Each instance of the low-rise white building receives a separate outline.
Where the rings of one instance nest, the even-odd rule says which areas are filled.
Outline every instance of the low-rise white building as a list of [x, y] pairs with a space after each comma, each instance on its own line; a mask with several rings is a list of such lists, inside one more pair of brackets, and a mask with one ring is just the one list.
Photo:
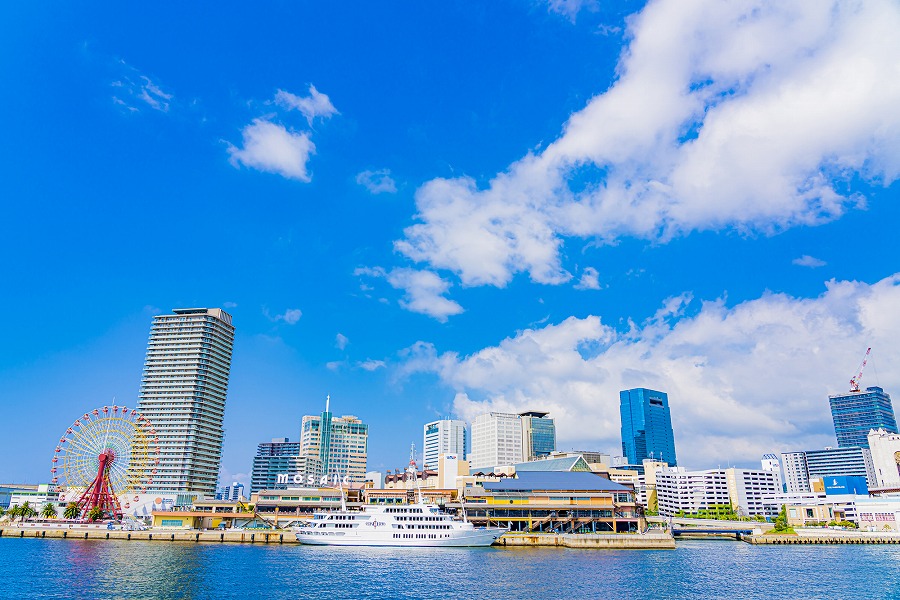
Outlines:
[[728, 505], [741, 516], [777, 516], [777, 511], [765, 499], [781, 492], [780, 476], [770, 471], [730, 468], [699, 471], [683, 471], [661, 470], [655, 473], [657, 498], [660, 514], [664, 516], [674, 516], [681, 512], [692, 514], [717, 506]]

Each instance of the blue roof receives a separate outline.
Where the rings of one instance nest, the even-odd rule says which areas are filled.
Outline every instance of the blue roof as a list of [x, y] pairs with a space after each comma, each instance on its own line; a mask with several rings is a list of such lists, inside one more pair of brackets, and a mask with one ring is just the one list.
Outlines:
[[548, 491], [560, 490], [573, 491], [591, 491], [630, 492], [631, 488], [609, 480], [595, 473], [550, 471], [546, 472], [526, 471], [517, 473], [517, 478], [503, 479], [498, 482], [483, 482], [483, 488], [488, 491], [531, 491], [535, 490]]

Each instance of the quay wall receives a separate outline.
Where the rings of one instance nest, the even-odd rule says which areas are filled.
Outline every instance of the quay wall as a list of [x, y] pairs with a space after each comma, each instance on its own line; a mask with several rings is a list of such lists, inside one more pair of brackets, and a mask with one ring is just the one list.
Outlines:
[[[0, 528], [0, 538], [40, 538], [86, 540], [116, 540], [162, 542], [201, 543], [299, 544], [296, 538], [290, 531], [225, 531], [167, 530], [160, 529], [139, 531], [109, 530], [95, 526], [75, 528], [45, 527], [29, 527], [25, 528], [11, 527]], [[494, 546], [516, 547], [541, 546], [545, 547], [611, 549], [675, 549], [674, 537], [667, 533], [631, 534], [527, 534], [507, 533], [495, 542]]]
[[541, 546], [573, 548], [608, 549], [675, 549], [675, 542], [673, 536], [667, 533], [626, 534], [534, 534], [506, 533], [496, 541], [495, 545], [510, 547]]
[[104, 528], [30, 528], [0, 528], [0, 537], [31, 538], [83, 539], [98, 540], [132, 540], [170, 542], [195, 542], [277, 544], [299, 544], [296, 538], [290, 531], [223, 531], [161, 530], [128, 531], [124, 530], [108, 530]]
[[785, 535], [750, 535], [742, 537], [743, 541], [756, 545], [800, 545], [823, 544], [900, 544], [900, 535], [859, 533], [854, 534], [844, 533], [821, 533], [819, 534]]

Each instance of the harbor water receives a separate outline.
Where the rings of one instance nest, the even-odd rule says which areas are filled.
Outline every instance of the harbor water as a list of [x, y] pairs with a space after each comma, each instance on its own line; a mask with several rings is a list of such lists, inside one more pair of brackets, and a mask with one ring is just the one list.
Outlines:
[[741, 542], [706, 540], [679, 541], [676, 550], [600, 550], [525, 548], [442, 549], [438, 548], [362, 548], [97, 540], [65, 540], [0, 538], [0, 598], [291, 598], [766, 598], [900, 598], [900, 547], [892, 545], [778, 546], [753, 546]]

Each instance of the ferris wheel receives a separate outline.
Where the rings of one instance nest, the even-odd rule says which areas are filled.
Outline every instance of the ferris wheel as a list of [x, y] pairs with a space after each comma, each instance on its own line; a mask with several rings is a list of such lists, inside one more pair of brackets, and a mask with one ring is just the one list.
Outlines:
[[77, 502], [82, 518], [95, 508], [99, 508], [105, 517], [121, 518], [124, 509], [129, 508], [129, 496], [134, 493], [146, 492], [148, 484], [152, 484], [159, 462], [160, 451], [157, 434], [150, 421], [134, 409], [113, 405], [95, 409], [76, 419], [60, 438], [52, 457], [51, 480], [57, 492], [76, 491], [81, 492]]

